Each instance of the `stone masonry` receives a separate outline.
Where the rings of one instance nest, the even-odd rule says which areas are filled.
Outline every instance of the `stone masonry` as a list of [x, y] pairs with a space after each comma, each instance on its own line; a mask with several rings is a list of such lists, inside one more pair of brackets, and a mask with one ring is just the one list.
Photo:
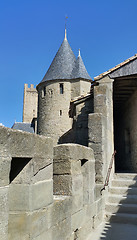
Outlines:
[[103, 216], [105, 197], [98, 194], [95, 183], [95, 164], [94, 155], [92, 149], [87, 147], [75, 144], [64, 144], [53, 147], [51, 138], [9, 129], [4, 127], [0, 127], [0, 175], [1, 179], [0, 196], [0, 204], [1, 208], [0, 215], [1, 220], [0, 229], [0, 239], [5, 240], [26, 240], [30, 239], [41, 240], [71, 240], [78, 239], [82, 240], [86, 238], [93, 228], [100, 223]]
[[37, 108], [38, 98], [38, 94], [36, 89], [32, 83], [29, 89], [28, 84], [25, 84], [24, 87], [24, 94], [23, 111], [23, 122], [26, 123], [31, 123], [33, 119], [33, 118], [37, 118]]

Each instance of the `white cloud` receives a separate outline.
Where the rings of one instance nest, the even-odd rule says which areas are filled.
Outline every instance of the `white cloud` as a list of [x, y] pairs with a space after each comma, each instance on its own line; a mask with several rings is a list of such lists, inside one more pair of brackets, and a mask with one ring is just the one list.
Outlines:
[[4, 126], [1, 122], [0, 125], [0, 126]]

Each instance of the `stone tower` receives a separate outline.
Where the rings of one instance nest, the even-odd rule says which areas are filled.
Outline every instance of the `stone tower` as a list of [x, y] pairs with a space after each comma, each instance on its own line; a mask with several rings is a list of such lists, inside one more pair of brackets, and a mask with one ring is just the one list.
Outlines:
[[79, 52], [79, 55], [76, 61], [75, 56], [68, 42], [66, 35], [66, 29], [65, 32], [65, 37], [60, 47], [49, 68], [42, 81], [38, 84], [37, 88], [38, 92], [38, 131], [37, 129], [38, 134], [52, 137], [55, 146], [61, 136], [72, 128], [72, 119], [70, 119], [68, 114], [69, 110], [70, 102], [73, 99], [78, 96], [86, 93], [90, 91], [91, 79], [87, 72]]
[[29, 89], [28, 84], [25, 84], [24, 87], [24, 94], [23, 111], [23, 122], [27, 123], [31, 123], [33, 119], [33, 118], [37, 118], [37, 109], [38, 95], [37, 91], [33, 84], [32, 83]]

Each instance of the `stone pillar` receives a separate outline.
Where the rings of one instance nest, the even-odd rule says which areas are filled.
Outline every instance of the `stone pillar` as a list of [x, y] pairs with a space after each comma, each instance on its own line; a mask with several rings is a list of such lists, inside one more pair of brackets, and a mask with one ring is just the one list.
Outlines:
[[88, 122], [89, 136], [89, 144], [88, 144], [93, 150], [94, 148], [95, 164], [95, 170], [96, 176], [95, 174], [96, 183], [103, 183], [105, 178], [104, 173], [104, 162], [105, 156], [104, 141], [105, 143], [104, 134], [104, 128], [102, 114], [100, 113], [92, 113], [94, 114], [89, 114]]
[[93, 150], [87, 147], [75, 144], [62, 144], [54, 148], [53, 173], [54, 173], [53, 177], [54, 185], [53, 183], [54, 195], [66, 195], [71, 197], [73, 203], [69, 207], [71, 210], [71, 231], [73, 236], [72, 239], [78, 238], [79, 239], [86, 239], [89, 232], [92, 227], [94, 210], [95, 207], [94, 202], [95, 175], [95, 170]]
[[106, 176], [109, 164], [111, 160], [114, 150], [113, 129], [113, 80], [107, 76], [105, 77], [99, 81], [99, 86], [95, 86], [94, 89], [94, 114], [90, 114], [89, 119], [89, 145], [94, 151], [95, 156], [96, 174], [96, 179], [97, 183], [104, 183]]

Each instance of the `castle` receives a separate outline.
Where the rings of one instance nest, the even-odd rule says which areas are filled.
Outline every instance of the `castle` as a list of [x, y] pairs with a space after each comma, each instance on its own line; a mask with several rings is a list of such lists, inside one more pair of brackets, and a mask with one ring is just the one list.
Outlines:
[[[95, 228], [101, 223], [104, 218], [105, 212], [105, 206], [109, 190], [107, 185], [111, 186], [116, 172], [137, 173], [137, 153], [136, 149], [137, 135], [137, 127], [136, 123], [137, 115], [136, 109], [137, 101], [137, 55], [133, 56], [122, 63], [98, 76], [92, 81], [85, 67], [79, 51], [77, 60], [68, 42], [65, 29], [65, 37], [58, 51], [42, 81], [37, 86], [37, 91], [32, 84], [30, 88], [25, 83], [24, 92], [23, 123], [15, 123], [12, 130], [0, 125], [0, 160], [1, 170], [0, 205], [1, 209], [0, 214], [1, 223], [0, 228], [0, 238], [3, 240], [30, 240], [86, 240], [89, 234]], [[114, 149], [117, 150], [114, 166]], [[112, 218], [111, 213], [107, 214], [108, 219]]]

